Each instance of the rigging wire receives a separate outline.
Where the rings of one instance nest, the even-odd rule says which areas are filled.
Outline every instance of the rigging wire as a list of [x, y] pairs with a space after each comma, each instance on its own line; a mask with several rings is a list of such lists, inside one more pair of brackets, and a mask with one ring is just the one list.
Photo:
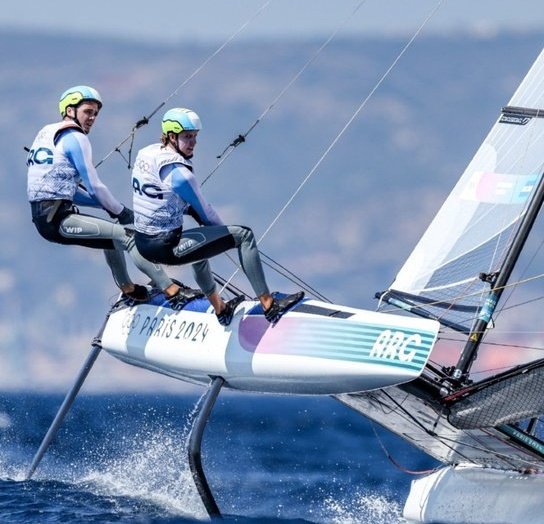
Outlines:
[[[540, 300], [544, 297], [539, 297], [520, 303], [510, 306], [506, 307], [506, 306], [512, 297], [516, 287], [512, 287], [507, 296], [503, 302], [504, 304], [497, 313], [499, 314], [504, 311], [530, 303]], [[525, 276], [528, 270], [532, 265], [538, 254], [541, 250], [544, 245], [544, 238], [535, 250], [531, 258], [527, 262], [525, 267], [520, 275], [521, 277]]]
[[[207, 64], [216, 56], [232, 41], [270, 4], [271, 0], [266, 0], [262, 6], [231, 35], [227, 39], [224, 43], [220, 45], [217, 49], [180, 84], [148, 115], [143, 117], [135, 123], [129, 135], [124, 139], [99, 161], [95, 167], [97, 168], [110, 157], [113, 153], [118, 152], [127, 162], [128, 169], [131, 169], [131, 158], [134, 140], [136, 131], [144, 125], [148, 124], [152, 117], [173, 97], [178, 94], [179, 90], [182, 88], [198, 74], [202, 71]], [[129, 147], [128, 160], [123, 156], [120, 148], [130, 140], [131, 142]]]
[[[404, 407], [402, 402], [397, 401], [394, 397], [384, 390], [380, 391], [391, 403], [395, 405], [397, 409], [405, 415], [405, 419], [412, 422], [415, 426], [425, 432], [429, 436], [435, 439], [445, 447], [449, 448], [452, 452], [457, 454], [465, 460], [475, 462], [469, 457], [464, 455], [458, 448], [448, 444], [447, 439], [442, 435], [437, 434], [434, 430], [428, 429], [423, 422], [420, 422], [416, 416], [411, 413], [408, 409]], [[465, 444], [469, 447], [471, 445]]]
[[[381, 393], [405, 415], [407, 420], [411, 421], [428, 435], [433, 438], [439, 443], [464, 459], [473, 463], [478, 463], [475, 459], [464, 454], [459, 447], [459, 442], [446, 434], [440, 434], [428, 429], [399, 402], [385, 391], [381, 389]], [[512, 462], [512, 457], [500, 451], [492, 450], [482, 446], [477, 437], [469, 431], [464, 430], [460, 431], [468, 438], [463, 442], [463, 446], [470, 450], [474, 450], [491, 455], [503, 461], [507, 464], [516, 468], [515, 463]], [[538, 465], [538, 464], [517, 455], [514, 460], [530, 465]], [[489, 431], [482, 429], [482, 431], [493, 437], [495, 436]], [[450, 465], [456, 462], [452, 459]], [[476, 443], [469, 443], [469, 439]]]
[[425, 26], [438, 10], [445, 0], [438, 0], [438, 2], [419, 27], [389, 67], [369, 93], [360, 104], [356, 110], [322, 155], [303, 180], [299, 186], [285, 204], [262, 235], [261, 236], [258, 243], [263, 240], [268, 233], [277, 222], [321, 164], [338, 142], [360, 113], [377, 90], [382, 84], [414, 41], [419, 35]]
[[262, 120], [275, 106], [283, 96], [306, 70], [317, 58], [342, 29], [348, 23], [367, 0], [360, 0], [352, 11], [331, 34], [326, 40], [307, 61], [303, 66], [283, 88], [280, 92], [244, 134], [239, 134], [237, 138], [232, 141], [217, 157], [219, 161], [213, 170], [207, 176], [203, 181], [201, 185], [203, 185], [212, 177], [222, 164], [230, 155], [236, 147], [245, 142], [247, 137]]
[[[519, 344], [509, 343], [492, 342], [484, 341], [482, 345], [508, 349], [518, 349], [534, 351], [544, 351], [544, 347], [538, 346], [523, 345]], [[466, 341], [464, 339], [460, 339], [444, 337], [441, 337], [440, 340], [445, 341], [460, 343], [464, 343]], [[535, 332], [533, 331], [523, 331], [519, 333], [526, 334], [537, 334], [541, 335], [544, 332], [540, 331]], [[516, 332], [504, 332], [506, 333], [514, 333]]]
[[269, 267], [285, 278], [298, 285], [311, 294], [315, 297], [325, 302], [331, 303], [332, 301], [311, 286], [301, 278], [289, 270], [284, 266], [280, 264], [261, 251], [260, 253], [262, 257], [262, 262]]
[[[252, 16], [211, 55], [163, 101], [148, 115], [139, 120], [133, 127], [129, 135], [96, 164], [96, 169], [103, 163], [115, 152], [119, 153], [130, 170], [131, 166], [132, 151], [136, 132], [140, 127], [148, 124], [151, 118], [183, 87], [191, 80], [220, 52], [254, 19], [270, 4], [271, 0], [267, 0]], [[274, 107], [288, 90], [302, 74], [317, 58], [339, 32], [351, 19], [367, 0], [361, 0], [347, 17], [318, 49], [280, 92], [277, 96], [243, 135], [239, 135], [217, 158], [221, 160], [204, 180], [201, 185], [205, 184], [240, 143], [244, 142], [249, 134]], [[302, 288], [319, 298], [327, 302], [331, 302], [311, 286], [295, 275], [270, 257], [260, 252], [273, 265], [267, 264], [272, 269], [293, 282], [299, 281]], [[130, 144], [127, 158], [122, 152], [121, 147], [130, 140]], [[283, 273], [278, 268], [283, 269]]]
[[[368, 94], [362, 101], [349, 119], [305, 177], [278, 213], [258, 240], [257, 244], [258, 246], [267, 235], [316, 171], [321, 164], [364, 108], [376, 91], [380, 88], [382, 84], [427, 24], [446, 0], [439, 0], [423, 21], [395, 59]], [[239, 265], [236, 270], [227, 281], [230, 282], [240, 269]]]
[[377, 441], [380, 446], [386, 457], [396, 468], [405, 473], [415, 475], [431, 474], [437, 471], [443, 467], [443, 465], [437, 466], [438, 467], [422, 470], [412, 470], [407, 468], [403, 466], [394, 458], [385, 445], [383, 441], [377, 432], [375, 423], [371, 419], [370, 422], [371, 428]]
[[235, 296], [247, 296], [247, 294], [240, 288], [230, 283], [227, 283], [225, 279], [218, 274], [212, 270], [212, 274], [216, 282], [217, 283], [222, 286], [228, 291]]
[[[261, 251], [260, 252], [262, 265], [265, 265], [286, 279], [303, 289], [304, 291], [318, 299], [331, 304], [333, 302], [301, 278], [279, 263]], [[232, 286], [231, 279], [227, 280], [214, 273], [216, 282], [222, 286], [221, 291], [228, 290]], [[237, 269], [239, 265], [235, 260], [227, 251], [224, 254], [232, 263]], [[244, 294], [251, 297], [251, 293], [243, 292], [241, 291], [237, 294]]]
[[[355, 15], [367, 0], [360, 0], [359, 2], [351, 12], [338, 26], [329, 36], [283, 88], [245, 133], [241, 134], [235, 139], [217, 156], [218, 162], [209, 174], [204, 179], [201, 184], [202, 187], [216, 172], [219, 168], [239, 145], [245, 142], [247, 137], [275, 106], [291, 87], [306, 70], [318, 57], [336, 36], [340, 31]], [[317, 298], [330, 303], [331, 301], [302, 279], [260, 250], [258, 251], [263, 259], [262, 262], [284, 278], [298, 285], [310, 294]], [[233, 258], [226, 254], [237, 269], [231, 277], [225, 282], [228, 284], [240, 269], [240, 266], [235, 262]]]
[[[282, 89], [279, 93], [244, 134], [241, 134], [229, 144], [217, 158], [219, 161], [209, 174], [206, 177], [201, 184], [202, 187], [217, 171], [223, 163], [227, 159], [237, 146], [246, 141], [246, 138], [277, 104], [280, 100], [291, 87], [306, 70], [318, 57], [342, 29], [348, 23], [367, 0], [360, 0], [359, 2], [351, 12], [338, 26], [321, 45]], [[298, 285], [310, 294], [317, 298], [330, 303], [331, 301], [310, 285], [271, 257], [259, 250], [263, 263], [288, 280]], [[237, 269], [236, 273], [240, 268], [233, 258], [226, 254], [226, 255], [233, 263]], [[223, 291], [229, 283], [234, 275], [230, 279], [224, 283]]]
[[[466, 448], [484, 453], [495, 457], [501, 460], [515, 470], [519, 470], [519, 466], [516, 465], [516, 462], [522, 463], [540, 468], [541, 466], [540, 462], [536, 462], [519, 456], [512, 456], [508, 455], [504, 452], [494, 450], [484, 447], [474, 435], [470, 433], [471, 430], [465, 430], [464, 432], [467, 437], [469, 437], [477, 443], [475, 444], [470, 444], [467, 442], [463, 442], [463, 444]], [[452, 446], [451, 449], [457, 452], [456, 447], [458, 446], [459, 442], [452, 437], [448, 437], [447, 435], [442, 435], [440, 442], [446, 446], [446, 442], [452, 442]], [[482, 427], [480, 430], [481, 431], [489, 436], [501, 440], [496, 436], [490, 430], [494, 430], [496, 428], [491, 428], [488, 430]], [[471, 459], [471, 463], [477, 463], [475, 460]]]
[[[528, 283], [544, 278], [544, 272], [536, 275], [505, 284], [506, 285], [493, 287], [489, 290], [490, 292], [495, 291], [502, 290]], [[462, 299], [467, 298], [482, 294], [480, 290], [474, 292], [461, 294], [448, 300], [455, 303]], [[427, 306], [439, 306], [440, 304], [444, 304], [444, 300], [437, 300], [424, 303]], [[397, 311], [398, 307], [392, 306], [390, 308], [384, 307], [381, 311], [388, 312]], [[525, 304], [525, 302], [513, 305], [508, 308], [503, 308], [506, 310], [515, 308]], [[544, 298], [544, 297], [540, 297], [527, 301], [527, 303]]]

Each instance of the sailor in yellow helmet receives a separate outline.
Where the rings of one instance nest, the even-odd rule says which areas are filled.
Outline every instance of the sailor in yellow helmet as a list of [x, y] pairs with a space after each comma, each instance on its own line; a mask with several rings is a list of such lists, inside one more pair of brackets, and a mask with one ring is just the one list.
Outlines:
[[[133, 283], [128, 274], [123, 251], [128, 251], [137, 267], [151, 279], [167, 296], [185, 299], [185, 293], [193, 298], [202, 294], [173, 282], [161, 268], [143, 258], [139, 253], [135, 245], [132, 232], [123, 226], [133, 225], [133, 212], [117, 200], [99, 177], [92, 161], [92, 150], [88, 135], [102, 107], [102, 99], [97, 90], [89, 86], [79, 85], [66, 90], [60, 97], [59, 108], [62, 120], [45, 126], [38, 133], [29, 152], [27, 160], [28, 172], [27, 189], [34, 223], [41, 236], [50, 241], [61, 244], [74, 244], [92, 248], [103, 249], [117, 285], [128, 298], [137, 301], [145, 301], [148, 297], [147, 287]], [[116, 222], [86, 214], [80, 214], [74, 204], [104, 209]]]
[[[262, 306], [266, 319], [275, 324], [282, 315], [303, 298], [303, 292], [285, 296], [271, 294], [266, 282], [256, 242], [252, 230], [245, 226], [225, 225], [215, 210], [205, 199], [193, 173], [192, 158], [201, 126], [200, 118], [194, 111], [184, 108], [173, 108], [166, 112], [162, 121], [162, 142], [150, 145], [139, 151], [133, 170], [133, 204], [135, 215], [136, 243], [141, 254], [150, 261], [172, 265], [193, 264], [196, 281], [213, 306], [219, 322], [225, 326], [230, 324], [236, 307], [241, 301], [239, 296], [225, 303], [216, 290], [208, 259], [233, 248], [237, 248], [241, 266]], [[183, 214], [190, 214], [202, 226], [195, 229], [183, 230]]]

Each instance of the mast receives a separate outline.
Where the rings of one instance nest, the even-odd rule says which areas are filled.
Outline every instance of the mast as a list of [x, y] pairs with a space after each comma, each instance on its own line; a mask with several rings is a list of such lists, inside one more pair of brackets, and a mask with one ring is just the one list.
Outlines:
[[[544, 176], [541, 175], [537, 188], [522, 220], [517, 234], [505, 258], [502, 269], [490, 281], [491, 289], [480, 312], [479, 316], [472, 329], [456, 367], [451, 376], [456, 380], [463, 382], [466, 378], [475, 359], [484, 334], [516, 263], [522, 251], [529, 234], [544, 202]], [[543, 112], [537, 110], [535, 115], [535, 110], [522, 108], [526, 116], [544, 116]], [[503, 114], [508, 112], [508, 107], [502, 109]], [[515, 108], [519, 116], [521, 108]]]

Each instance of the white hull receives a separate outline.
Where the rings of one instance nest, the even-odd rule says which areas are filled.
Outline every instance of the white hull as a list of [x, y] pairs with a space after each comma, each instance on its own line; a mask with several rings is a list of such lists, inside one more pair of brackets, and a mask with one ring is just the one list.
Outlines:
[[458, 466], [456, 467], [445, 467], [432, 474], [414, 481], [405, 505], [403, 515], [408, 523], [475, 524], [519, 524], [544, 522], [544, 504], [542, 495], [544, 491], [544, 474], [527, 474], [497, 470], [475, 466]]
[[206, 300], [196, 300], [178, 312], [162, 305], [145, 304], [132, 307], [113, 307], [101, 337], [103, 349], [125, 362], [194, 383], [208, 384], [211, 376], [219, 376], [226, 380], [226, 387], [248, 391], [296, 394], [329, 394], [370, 390], [414, 380], [422, 372], [436, 339], [439, 325], [436, 321], [372, 312], [307, 300], [285, 315], [275, 327], [270, 327], [256, 301], [245, 301], [238, 309], [231, 325], [226, 329], [220, 325]]

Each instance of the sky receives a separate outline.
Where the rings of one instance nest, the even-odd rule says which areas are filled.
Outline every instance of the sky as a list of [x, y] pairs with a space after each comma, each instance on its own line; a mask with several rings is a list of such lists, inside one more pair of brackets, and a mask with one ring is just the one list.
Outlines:
[[436, 6], [440, 7], [424, 29], [428, 33], [463, 32], [491, 34], [501, 31], [524, 31], [544, 28], [544, 8], [541, 0], [276, 0], [200, 0], [193, 2], [174, 1], [167, 3], [124, 0], [93, 0], [87, 8], [70, 0], [56, 0], [52, 3], [41, 0], [4, 0], [0, 12], [0, 30], [13, 29], [26, 29], [63, 35], [77, 34], [88, 36], [143, 40], [161, 43], [188, 41], [210, 42], [226, 40], [247, 23], [236, 39], [275, 38], [303, 38], [327, 36], [343, 22], [360, 5], [356, 13], [342, 29], [341, 34], [347, 36], [356, 35], [379, 36], [411, 34]]

